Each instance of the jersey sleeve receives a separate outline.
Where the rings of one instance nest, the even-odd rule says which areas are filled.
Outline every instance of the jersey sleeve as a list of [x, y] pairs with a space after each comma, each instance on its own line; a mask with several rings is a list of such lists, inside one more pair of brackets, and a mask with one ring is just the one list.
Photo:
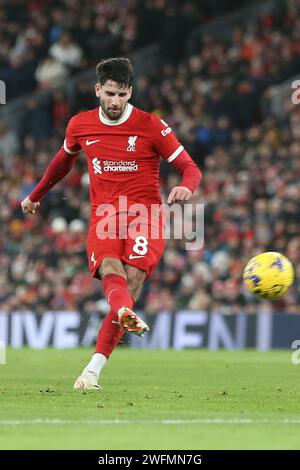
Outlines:
[[177, 158], [184, 148], [177, 139], [171, 128], [166, 122], [155, 115], [151, 113], [151, 125], [150, 129], [153, 145], [156, 151], [162, 158], [171, 163]]
[[67, 127], [66, 132], [65, 138], [63, 146], [64, 146], [64, 150], [71, 155], [77, 154], [80, 151], [81, 147], [77, 140], [76, 135], [77, 120], [77, 116], [73, 116], [70, 120]]

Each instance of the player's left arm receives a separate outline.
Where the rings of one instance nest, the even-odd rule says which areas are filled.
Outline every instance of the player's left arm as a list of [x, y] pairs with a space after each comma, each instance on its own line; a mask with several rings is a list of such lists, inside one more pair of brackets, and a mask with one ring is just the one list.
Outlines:
[[178, 201], [188, 201], [200, 183], [202, 178], [202, 174], [197, 166], [188, 153], [184, 148], [178, 156], [172, 163], [172, 164], [181, 175], [182, 178], [179, 186], [173, 187], [167, 199], [167, 203], [172, 203]]
[[171, 128], [164, 121], [159, 119], [157, 115], [151, 114], [151, 129], [154, 146], [159, 155], [174, 166], [175, 169], [180, 173], [182, 178], [179, 186], [173, 187], [168, 197], [167, 202], [170, 203], [177, 201], [185, 201], [189, 200], [195, 190], [199, 185], [202, 178], [202, 174], [198, 167], [184, 148], [177, 139]]

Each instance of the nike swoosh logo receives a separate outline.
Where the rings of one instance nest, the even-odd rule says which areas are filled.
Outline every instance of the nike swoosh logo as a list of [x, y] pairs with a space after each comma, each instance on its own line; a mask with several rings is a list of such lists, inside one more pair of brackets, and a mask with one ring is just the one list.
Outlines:
[[86, 145], [88, 146], [92, 144], [96, 143], [100, 141], [100, 139], [96, 140], [94, 140], [92, 141], [86, 140]]
[[131, 254], [129, 255], [129, 259], [141, 258], [145, 256], [146, 255], [141, 255], [135, 256]]

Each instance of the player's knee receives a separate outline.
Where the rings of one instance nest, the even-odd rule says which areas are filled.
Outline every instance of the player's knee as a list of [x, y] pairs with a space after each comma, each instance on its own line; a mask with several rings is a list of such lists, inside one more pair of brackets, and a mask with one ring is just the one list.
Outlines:
[[134, 281], [130, 281], [132, 282], [128, 282], [128, 289], [131, 295], [134, 299], [135, 300], [137, 300], [139, 296], [143, 286], [143, 283], [138, 283]]
[[142, 289], [146, 274], [145, 272], [140, 270], [133, 267], [127, 267], [126, 271], [128, 282], [128, 288], [131, 294], [135, 300], [137, 299]]
[[126, 269], [127, 278], [128, 280], [128, 284], [130, 284], [133, 286], [143, 284], [144, 280], [145, 280], [146, 274], [144, 271], [134, 268], [128, 268], [130, 269]]
[[125, 271], [123, 265], [122, 261], [115, 258], [105, 258], [102, 262], [99, 268], [99, 273], [102, 279], [103, 279], [103, 277], [110, 274], [114, 274], [119, 275], [127, 279], [127, 276]]

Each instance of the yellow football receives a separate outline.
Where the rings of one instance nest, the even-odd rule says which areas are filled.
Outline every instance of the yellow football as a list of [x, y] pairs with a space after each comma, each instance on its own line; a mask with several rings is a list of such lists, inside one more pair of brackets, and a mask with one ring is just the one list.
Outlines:
[[291, 262], [282, 254], [275, 252], [265, 252], [254, 257], [248, 262], [244, 270], [243, 279], [247, 289], [259, 297], [271, 300], [275, 300], [281, 297], [288, 289], [292, 285], [294, 278], [294, 271]]

